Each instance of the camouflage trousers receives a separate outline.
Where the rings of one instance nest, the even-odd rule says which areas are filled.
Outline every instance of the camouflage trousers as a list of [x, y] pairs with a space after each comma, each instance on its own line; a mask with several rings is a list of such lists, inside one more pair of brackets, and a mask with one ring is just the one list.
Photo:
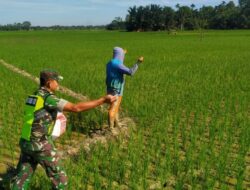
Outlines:
[[31, 143], [24, 140], [20, 140], [21, 153], [19, 161], [17, 168], [18, 172], [12, 190], [24, 190], [28, 189], [32, 176], [38, 164], [39, 164], [45, 169], [47, 176], [51, 179], [53, 189], [66, 189], [67, 183], [67, 176], [62, 168], [59, 163], [59, 157], [53, 143], [46, 140], [42, 142], [36, 143]]

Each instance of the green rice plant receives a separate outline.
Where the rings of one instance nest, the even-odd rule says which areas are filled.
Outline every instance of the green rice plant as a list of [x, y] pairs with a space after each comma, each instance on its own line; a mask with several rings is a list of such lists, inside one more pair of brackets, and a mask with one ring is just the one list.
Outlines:
[[[143, 55], [146, 61], [140, 66], [138, 72], [131, 78], [126, 76], [126, 84], [121, 109], [123, 115], [131, 117], [136, 123], [135, 130], [131, 130], [129, 139], [125, 143], [123, 138], [114, 139], [105, 146], [93, 146], [88, 154], [82, 150], [77, 157], [67, 159], [63, 161], [69, 177], [69, 184], [72, 189], [86, 189], [95, 187], [97, 189], [146, 189], [156, 186], [160, 188], [169, 187], [180, 189], [191, 187], [197, 189], [231, 188], [232, 184], [227, 183], [227, 178], [237, 179], [235, 189], [244, 189], [246, 185], [246, 176], [245, 172], [248, 165], [245, 158], [249, 151], [250, 143], [249, 117], [250, 99], [248, 88], [249, 64], [249, 31], [205, 31], [202, 42], [197, 32], [181, 32], [174, 36], [161, 32], [134, 33], [95, 31], [50, 31], [0, 32], [0, 58], [36, 76], [45, 68], [52, 68], [57, 70], [64, 76], [64, 80], [61, 84], [77, 92], [88, 96], [93, 99], [105, 94], [105, 65], [112, 56], [112, 47], [119, 46], [129, 49], [125, 61], [125, 65], [132, 66], [138, 55]], [[0, 78], [5, 80], [0, 80], [0, 95], [1, 99], [0, 110], [0, 160], [6, 155], [10, 156], [13, 164], [17, 161], [19, 136], [22, 123], [24, 99], [37, 88], [36, 84], [20, 76], [14, 74], [0, 65]], [[95, 129], [100, 129], [102, 125], [107, 123], [106, 115], [97, 110], [78, 114], [69, 114], [67, 131], [62, 140], [73, 140], [72, 132], [76, 132], [91, 135]], [[41, 183], [39, 176], [46, 178], [39, 170], [31, 188], [36, 187]], [[60, 97], [76, 102], [73, 98], [58, 93]], [[49, 189], [49, 181], [47, 180], [44, 187]]]

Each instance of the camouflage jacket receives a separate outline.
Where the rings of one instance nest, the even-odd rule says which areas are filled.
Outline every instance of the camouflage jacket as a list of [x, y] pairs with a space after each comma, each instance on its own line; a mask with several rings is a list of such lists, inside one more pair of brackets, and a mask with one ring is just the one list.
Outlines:
[[34, 120], [32, 124], [31, 132], [30, 141], [27, 141], [23, 139], [21, 139], [21, 149], [23, 146], [23, 148], [31, 150], [39, 150], [43, 147], [41, 146], [45, 143], [43, 141], [51, 140], [50, 136], [57, 116], [58, 111], [63, 111], [64, 106], [67, 102], [66, 100], [57, 98], [54, 94], [48, 91], [44, 88], [42, 87], [34, 94], [40, 96], [44, 98], [44, 107], [40, 110], [34, 113]]

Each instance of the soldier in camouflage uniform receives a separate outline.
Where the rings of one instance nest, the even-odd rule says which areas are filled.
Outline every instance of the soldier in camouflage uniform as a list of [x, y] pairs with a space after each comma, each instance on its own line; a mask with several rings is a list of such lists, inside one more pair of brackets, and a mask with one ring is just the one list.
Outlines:
[[63, 112], [61, 111], [79, 112], [88, 110], [96, 107], [104, 103], [111, 103], [117, 99], [114, 96], [108, 95], [92, 101], [86, 102], [81, 102], [74, 104], [62, 99], [57, 98], [54, 93], [59, 87], [58, 81], [63, 78], [56, 73], [58, 72], [47, 70], [40, 72], [40, 88], [35, 94], [35, 96], [30, 96], [27, 98], [26, 105], [36, 106], [36, 105], [40, 96], [43, 103], [40, 108], [32, 113], [32, 119], [27, 119], [27, 112], [26, 115], [27, 122], [23, 125], [22, 134], [20, 141], [21, 154], [17, 168], [18, 172], [17, 176], [12, 188], [14, 190], [24, 190], [28, 189], [31, 178], [38, 164], [40, 164], [45, 170], [47, 175], [51, 180], [53, 189], [65, 189], [67, 185], [67, 176], [64, 170], [61, 166], [59, 157], [56, 149], [53, 143], [51, 135], [58, 111]]

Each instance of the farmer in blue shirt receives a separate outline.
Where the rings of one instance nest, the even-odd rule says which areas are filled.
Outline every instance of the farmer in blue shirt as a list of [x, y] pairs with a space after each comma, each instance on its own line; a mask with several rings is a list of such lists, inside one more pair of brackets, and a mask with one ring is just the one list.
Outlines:
[[115, 127], [119, 127], [119, 116], [118, 112], [120, 104], [122, 99], [125, 81], [124, 74], [126, 75], [133, 76], [137, 70], [139, 66], [139, 64], [143, 62], [144, 58], [143, 57], [139, 57], [136, 63], [130, 68], [126, 67], [123, 63], [124, 63], [124, 58], [127, 51], [119, 47], [115, 47], [113, 50], [113, 59], [108, 62], [106, 68], [106, 78], [107, 94], [115, 95], [117, 96], [117, 100], [111, 104], [110, 108], [109, 109], [109, 126], [111, 130]]

